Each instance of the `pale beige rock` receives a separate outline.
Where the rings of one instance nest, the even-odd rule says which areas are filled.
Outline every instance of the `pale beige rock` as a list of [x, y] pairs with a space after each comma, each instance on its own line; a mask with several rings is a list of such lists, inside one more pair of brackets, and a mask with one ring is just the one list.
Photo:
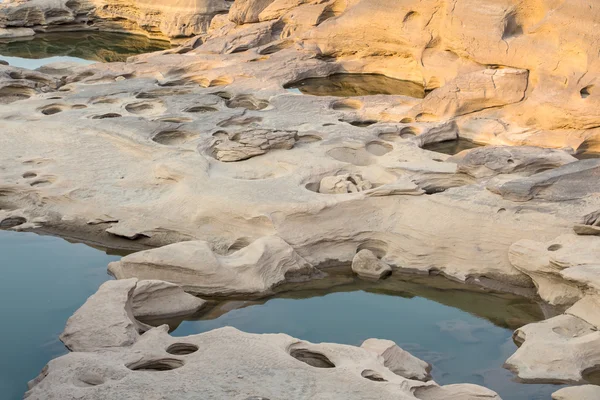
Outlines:
[[274, 286], [293, 279], [307, 279], [317, 274], [316, 270], [301, 257], [281, 238], [274, 236], [269, 236], [257, 240], [245, 247], [229, 255], [220, 255], [213, 252], [208, 243], [201, 241], [186, 241], [155, 249], [140, 252], [129, 255], [116, 262], [109, 264], [109, 272], [119, 279], [134, 277], [141, 279], [155, 279], [169, 282], [179, 285], [189, 292], [214, 296], [222, 296], [238, 294], [263, 294], [269, 292]]
[[546, 149], [530, 146], [487, 146], [459, 153], [445, 161], [457, 163], [457, 172], [467, 174], [476, 178], [490, 177], [499, 174], [509, 174], [513, 173], [528, 176], [547, 170], [557, 168], [563, 165], [575, 162], [578, 160], [562, 150]]
[[125, 279], [105, 282], [68, 321], [64, 331], [60, 338], [71, 351], [86, 351], [132, 345], [139, 337], [140, 333], [145, 331], [151, 327], [135, 319], [140, 317], [146, 321], [163, 321], [171, 318], [192, 315], [205, 305], [205, 301], [184, 292], [179, 286], [165, 282], [148, 280]]
[[135, 318], [141, 318], [147, 322], [150, 320], [165, 320], [171, 318], [191, 315], [200, 310], [205, 306], [206, 302], [201, 299], [185, 293], [181, 287], [164, 281], [148, 280], [142, 280], [137, 282], [135, 289], [132, 295], [131, 309]]
[[514, 335], [515, 341], [520, 342], [520, 347], [506, 362], [506, 367], [515, 372], [521, 379], [531, 382], [537, 381], [563, 383], [584, 383], [585, 373], [596, 368], [600, 361], [600, 333], [596, 327], [574, 316], [565, 314], [543, 321], [527, 325], [517, 330]]
[[103, 348], [111, 348], [131, 345], [138, 339], [140, 326], [133, 316], [131, 308], [131, 298], [137, 283], [137, 279], [126, 279], [117, 281], [110, 281], [103, 284], [96, 293], [89, 298], [84, 305], [75, 312], [68, 320], [64, 331], [59, 338], [71, 351], [86, 351]]
[[179, 399], [193, 393], [201, 393], [204, 398], [229, 399], [235, 392], [235, 398], [244, 399], [256, 397], [276, 399], [321, 400], [329, 399], [374, 400], [459, 399], [463, 400], [500, 399], [497, 394], [480, 386], [465, 384], [438, 386], [434, 381], [424, 382], [407, 379], [395, 374], [384, 366], [382, 357], [371, 351], [357, 347], [335, 344], [313, 344], [282, 334], [250, 334], [228, 327], [197, 335], [175, 338], [168, 335], [166, 325], [145, 333], [133, 346], [107, 351], [71, 353], [51, 361], [40, 377], [31, 383], [27, 396], [29, 400], [84, 397], [91, 400], [146, 396], [149, 392], [166, 400]]
[[396, 374], [404, 377], [408, 379], [414, 379], [424, 381], [431, 379], [430, 372], [431, 368], [430, 364], [414, 356], [396, 345], [393, 341], [380, 339], [368, 339], [363, 342], [361, 347], [374, 352], [383, 357], [384, 361], [384, 365]]
[[581, 385], [583, 386], [578, 386], [563, 388], [557, 391], [552, 394], [552, 400], [595, 400], [600, 398], [600, 386], [594, 385]]
[[356, 273], [359, 277], [367, 279], [380, 279], [392, 273], [392, 270], [390, 266], [377, 258], [373, 252], [367, 249], [362, 249], [354, 257], [352, 261], [352, 271]]

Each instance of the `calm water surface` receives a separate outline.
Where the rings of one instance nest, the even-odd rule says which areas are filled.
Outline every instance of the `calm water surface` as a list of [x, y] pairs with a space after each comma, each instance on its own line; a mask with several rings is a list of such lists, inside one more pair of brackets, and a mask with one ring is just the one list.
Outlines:
[[63, 331], [66, 321], [104, 281], [109, 279], [106, 270], [107, 264], [120, 258], [81, 244], [72, 244], [58, 238], [46, 236], [39, 236], [32, 233], [17, 233], [0, 231], [0, 320], [2, 324], [0, 346], [0, 398], [4, 400], [21, 399], [26, 389], [26, 383], [37, 375], [49, 360], [67, 352], [66, 349], [58, 339], [58, 335]]
[[[512, 329], [543, 318], [542, 310], [536, 303], [515, 296], [462, 290], [460, 286], [443, 279], [394, 276], [382, 282], [368, 283], [345, 275], [341, 279], [332, 275], [336, 288], [327, 288], [333, 281], [324, 280], [315, 282], [312, 289], [291, 292], [269, 300], [257, 301], [232, 301], [219, 304], [199, 320], [183, 321], [172, 334], [182, 336], [230, 325], [247, 332], [262, 333], [284, 333], [313, 342], [333, 342], [357, 345], [371, 337], [391, 339], [417, 356], [433, 364], [433, 378], [441, 384], [468, 382], [486, 385], [501, 394], [504, 399], [548, 399], [555, 387], [548, 385], [524, 385], [513, 382], [513, 375], [500, 367], [515, 348], [511, 338]], [[0, 247], [2, 275], [0, 282], [0, 318], [3, 322], [0, 343], [0, 392], [3, 400], [21, 399], [26, 387], [26, 382], [36, 376], [48, 361], [67, 352], [58, 338], [68, 318], [109, 277], [106, 272], [107, 264], [119, 258], [82, 244], [72, 244], [55, 237], [0, 231]]]
[[0, 40], [0, 60], [8, 61], [10, 65], [23, 68], [34, 69], [53, 62], [64, 62], [68, 61], [89, 64], [96, 62], [106, 62], [125, 61], [129, 56], [163, 50], [171, 48], [170, 43], [165, 41], [151, 40], [143, 36], [117, 33], [101, 32], [61, 32], [63, 33], [39, 34], [31, 38], [6, 41]]

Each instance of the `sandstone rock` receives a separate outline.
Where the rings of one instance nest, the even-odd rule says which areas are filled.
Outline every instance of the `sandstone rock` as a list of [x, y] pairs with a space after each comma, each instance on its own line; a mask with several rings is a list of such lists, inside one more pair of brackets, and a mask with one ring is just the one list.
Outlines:
[[319, 192], [325, 194], [340, 194], [361, 192], [372, 188], [371, 182], [363, 180], [360, 175], [342, 174], [344, 175], [329, 176], [322, 179], [319, 186]]
[[574, 230], [576, 234], [583, 235], [600, 235], [600, 210], [593, 212], [588, 214], [583, 217], [581, 223], [574, 225]]
[[313, 344], [282, 334], [261, 335], [244, 333], [229, 327], [187, 337], [175, 338], [168, 335], [165, 325], [147, 332], [131, 347], [124, 347], [112, 351], [78, 352], [65, 355], [50, 362], [42, 377], [31, 383], [27, 398], [31, 400], [54, 398], [83, 397], [90, 399], [109, 399], [127, 396], [142, 397], [149, 392], [166, 400], [179, 399], [191, 393], [200, 393], [207, 398], [224, 399], [235, 393], [235, 398], [306, 399], [378, 399], [460, 399], [464, 400], [487, 399], [499, 400], [498, 394], [482, 387], [468, 384], [439, 386], [433, 382], [410, 380], [397, 375], [384, 366], [382, 357], [371, 351], [352, 346], [333, 344]]
[[431, 368], [430, 364], [416, 357], [397, 346], [393, 341], [380, 339], [368, 339], [362, 343], [361, 347], [374, 352], [383, 357], [384, 361], [384, 365], [396, 374], [404, 377], [408, 379], [414, 379], [424, 381], [431, 379], [430, 372]]
[[352, 271], [356, 273], [359, 277], [369, 279], [380, 279], [391, 274], [392, 270], [390, 266], [380, 260], [369, 250], [363, 249], [356, 254], [352, 261]]
[[148, 280], [140, 280], [137, 284], [133, 293], [131, 307], [134, 317], [138, 319], [142, 319], [146, 322], [157, 320], [165, 320], [171, 318], [191, 315], [203, 308], [206, 303], [204, 300], [185, 293], [181, 287], [164, 281]]
[[229, 255], [221, 255], [214, 253], [205, 241], [187, 241], [155, 249], [139, 252], [123, 257], [120, 261], [109, 264], [109, 272], [119, 279], [135, 277], [139, 279], [158, 279], [179, 285], [187, 291], [202, 295], [221, 296], [239, 294], [265, 294], [277, 285], [293, 279], [307, 279], [316, 274], [316, 270], [301, 257], [281, 238], [274, 236], [259, 239], [245, 247]]
[[564, 235], [546, 243], [527, 240], [520, 241], [512, 245], [509, 250], [509, 259], [515, 268], [529, 275], [535, 282], [540, 296], [552, 304], [572, 304], [583, 297], [586, 289], [597, 292], [600, 287], [599, 256], [600, 238], [590, 236]]
[[513, 337], [520, 347], [506, 362], [505, 366], [516, 373], [520, 379], [530, 382], [585, 383], [586, 374], [594, 371], [600, 363], [600, 333], [596, 327], [572, 315], [561, 315], [547, 320], [527, 325], [517, 330]]
[[600, 184], [597, 184], [600, 173], [600, 160], [584, 160], [564, 165], [555, 169], [539, 173], [526, 178], [520, 178], [504, 183], [497, 187], [492, 186], [488, 186], [488, 189], [499, 194], [504, 198], [514, 201], [527, 201], [533, 199], [551, 201], [563, 201], [580, 199], [600, 191]]
[[526, 176], [532, 175], [567, 164], [578, 161], [577, 159], [561, 150], [545, 149], [529, 146], [499, 146], [487, 147], [487, 146], [470, 150], [451, 157], [446, 161], [457, 163], [457, 172], [467, 174], [476, 178], [490, 177], [499, 174], [506, 174], [517, 173]]
[[296, 132], [259, 130], [253, 130], [238, 133], [230, 138], [216, 138], [212, 146], [212, 151], [216, 159], [226, 162], [231, 162], [243, 160], [260, 155], [264, 154], [271, 150], [278, 149], [290, 149], [294, 146]]
[[584, 385], [578, 386], [564, 388], [557, 391], [552, 394], [552, 400], [594, 400], [600, 398], [600, 386], [592, 385]]
[[467, 114], [489, 108], [503, 106], [521, 101], [525, 97], [528, 81], [528, 71], [509, 68], [504, 69], [489, 69], [461, 75], [440, 88], [433, 91], [423, 101], [410, 112], [418, 118], [426, 118], [430, 115], [440, 118], [448, 115], [457, 116]]
[[72, 351], [87, 351], [102, 348], [109, 348], [132, 345], [138, 338], [140, 326], [133, 316], [131, 308], [131, 298], [137, 283], [136, 278], [117, 281], [110, 281], [103, 284], [96, 293], [89, 298], [84, 305], [80, 308], [68, 320], [64, 331], [60, 337], [61, 341]]
[[7, 39], [16, 38], [27, 37], [35, 35], [35, 31], [33, 29], [27, 28], [14, 28], [12, 29], [0, 28], [0, 39]]
[[140, 318], [147, 322], [163, 321], [175, 317], [181, 317], [193, 314], [204, 306], [205, 301], [184, 292], [179, 286], [160, 281], [129, 279], [113, 281], [105, 282], [68, 321], [65, 330], [60, 338], [71, 351], [87, 351], [132, 345], [139, 337], [141, 332], [145, 331], [151, 327], [135, 319]]
[[261, 12], [271, 4], [275, 0], [236, 0], [229, 11], [229, 19], [237, 24], [243, 24], [259, 22], [259, 16]]

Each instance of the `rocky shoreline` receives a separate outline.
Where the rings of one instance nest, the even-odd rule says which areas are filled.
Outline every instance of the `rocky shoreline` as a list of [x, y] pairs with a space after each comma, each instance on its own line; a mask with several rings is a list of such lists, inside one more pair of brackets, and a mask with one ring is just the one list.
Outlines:
[[[592, 384], [600, 367], [599, 268], [598, 211], [600, 207], [599, 104], [593, 88], [599, 68], [598, 33], [589, 28], [600, 12], [583, 0], [551, 5], [533, 0], [492, 2], [481, 8], [475, 0], [403, 2], [393, 6], [384, 0], [306, 2], [237, 0], [232, 6], [218, 2], [176, 2], [162, 20], [159, 36], [177, 38], [200, 34], [175, 49], [130, 58], [127, 62], [86, 66], [48, 65], [34, 72], [0, 64], [0, 226], [4, 229], [41, 231], [139, 251], [110, 266], [117, 290], [100, 289], [69, 322], [63, 341], [80, 334], [89, 345], [52, 362], [30, 394], [30, 398], [59, 398], [73, 388], [69, 376], [82, 368], [104, 368], [120, 378], [108, 385], [84, 378], [85, 398], [104, 398], [149, 387], [179, 399], [175, 384], [189, 373], [204, 374], [175, 356], [156, 363], [178, 379], [163, 386], [114, 363], [155, 357], [151, 346], [171, 343], [163, 326], [143, 333], [129, 305], [138, 282], [164, 281], [153, 290], [191, 299], [191, 295], [228, 297], [269, 295], [280, 285], [324, 279], [331, 267], [345, 265], [363, 278], [376, 279], [395, 273], [439, 274], [460, 282], [540, 298], [566, 310], [565, 314], [519, 328], [513, 337], [521, 347], [506, 363], [523, 381]], [[326, 399], [337, 386], [339, 398], [474, 398], [499, 398], [485, 389], [468, 385], [453, 388], [396, 377], [380, 359], [363, 349], [321, 345], [341, 358], [306, 357], [333, 364], [339, 372], [329, 378], [304, 365], [295, 373], [298, 360], [281, 351], [295, 340], [284, 335], [263, 337], [229, 330], [190, 337], [190, 343], [206, 341], [223, 352], [217, 379], [225, 378], [238, 340], [249, 341], [262, 351], [263, 365], [274, 363], [321, 387]], [[412, 83], [410, 93], [344, 97], [301, 95], [288, 88], [308, 79], [336, 74], [380, 74]], [[79, 12], [48, 22], [48, 10], [71, 3], [34, 1], [0, 3], [0, 25], [7, 36], [40, 26], [72, 26]], [[76, 3], [99, 17], [94, 27], [117, 19], [128, 31], [155, 30], [157, 22], [129, 24], [120, 17], [107, 17], [99, 12], [125, 12]], [[453, 156], [426, 150], [427, 145], [461, 138], [483, 145]], [[107, 296], [105, 315], [122, 322], [97, 320], [73, 328], [73, 321], [87, 321], [96, 296]], [[273, 382], [271, 398], [320, 398], [313, 392], [294, 392]], [[598, 385], [557, 391], [556, 399], [583, 399], [586, 391], [597, 397]], [[245, 383], [221, 387], [251, 396], [264, 396]], [[161, 301], [150, 301], [150, 312], [160, 313]], [[189, 391], [209, 390], [202, 379]], [[380, 89], [375, 79], [360, 90]], [[153, 2], [133, 2], [138, 9], [151, 7]], [[119, 339], [106, 345], [93, 344], [99, 339]], [[46, 21], [33, 18], [44, 8]], [[174, 20], [191, 28], [175, 30]], [[204, 20], [188, 10], [203, 10]], [[212, 398], [223, 398], [225, 392], [215, 391]], [[267, 379], [257, 371], [256, 382]]]

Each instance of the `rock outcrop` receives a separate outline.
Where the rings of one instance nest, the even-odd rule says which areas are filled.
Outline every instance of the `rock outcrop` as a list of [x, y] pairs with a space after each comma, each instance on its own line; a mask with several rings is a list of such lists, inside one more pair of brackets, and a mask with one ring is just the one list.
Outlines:
[[375, 280], [383, 278], [391, 274], [392, 270], [390, 266], [378, 259], [376, 255], [371, 251], [367, 249], [363, 249], [355, 255], [352, 261], [352, 271], [362, 278]]
[[5, 37], [13, 38], [33, 35], [37, 32], [58, 32], [68, 30], [88, 30], [121, 31], [140, 34], [159, 39], [177, 39], [205, 33], [214, 15], [228, 12], [229, 4], [223, 0], [175, 0], [168, 3], [154, 0], [134, 0], [124, 1], [102, 0], [83, 0], [79, 1], [69, 0], [21, 0], [9, 1], [0, 4], [0, 25]]
[[102, 285], [97, 292], [88, 299], [85, 304], [70, 317], [60, 339], [71, 351], [87, 351], [125, 346], [130, 346], [138, 340], [140, 333], [152, 328], [136, 319], [141, 318], [148, 320], [167, 320], [171, 318], [191, 315], [203, 307], [204, 301], [184, 292], [180, 287], [166, 282], [156, 281], [139, 281], [135, 279], [125, 279], [116, 281], [109, 281]]
[[294, 251], [285, 241], [275, 236], [271, 236], [259, 239], [245, 247], [229, 255], [219, 255], [213, 252], [206, 241], [187, 241], [129, 255], [109, 265], [109, 272], [120, 280], [135, 277], [142, 279], [159, 279], [179, 285], [187, 291], [200, 295], [219, 296], [266, 294], [275, 286], [287, 281], [306, 280], [319, 273]]
[[146, 332], [135, 344], [108, 352], [75, 352], [51, 361], [40, 377], [33, 382], [26, 396], [30, 400], [54, 398], [75, 398], [83, 396], [89, 399], [111, 399], [126, 396], [143, 396], [147, 393], [166, 399], [180, 399], [191, 394], [200, 394], [206, 398], [221, 399], [229, 398], [314, 399], [423, 399], [500, 400], [499, 395], [480, 386], [465, 384], [438, 386], [434, 381], [424, 382], [407, 379], [395, 374], [384, 365], [382, 357], [371, 351], [352, 346], [333, 344], [313, 344], [282, 334], [248, 334], [228, 327], [193, 336], [174, 338], [167, 334], [166, 325]]

